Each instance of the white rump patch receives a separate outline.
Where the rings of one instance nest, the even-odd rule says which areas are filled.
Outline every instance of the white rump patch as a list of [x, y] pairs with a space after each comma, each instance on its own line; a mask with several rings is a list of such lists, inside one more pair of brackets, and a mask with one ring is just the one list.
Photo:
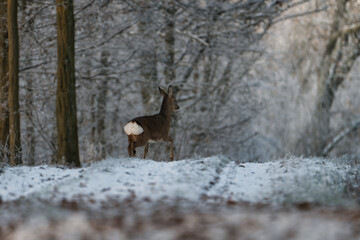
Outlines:
[[143, 133], [144, 131], [142, 127], [135, 122], [129, 122], [124, 126], [124, 130], [127, 135], [139, 135]]

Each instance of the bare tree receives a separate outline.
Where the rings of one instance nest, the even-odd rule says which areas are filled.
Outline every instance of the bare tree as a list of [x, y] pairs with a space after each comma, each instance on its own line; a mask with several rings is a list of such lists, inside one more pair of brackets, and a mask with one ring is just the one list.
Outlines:
[[157, 64], [158, 65], [157, 47], [153, 30], [152, 26], [154, 21], [155, 16], [152, 16], [152, 11], [147, 11], [145, 6], [141, 6], [137, 14], [137, 18], [139, 19], [138, 27], [139, 25], [139, 39], [141, 42], [142, 47], [140, 49], [140, 68], [141, 66], [140, 75], [142, 84], [141, 91], [143, 105], [144, 111], [150, 113], [155, 111], [156, 107], [154, 103], [155, 98], [153, 89], [156, 89], [159, 81], [158, 76]]
[[9, 106], [9, 123], [10, 137], [9, 141], [10, 157], [10, 164], [14, 166], [22, 163], [21, 150], [20, 125], [19, 93], [19, 43], [18, 36], [17, 13], [18, 4], [17, 0], [8, 0], [7, 11], [8, 28], [9, 44], [9, 90], [8, 94]]
[[163, 35], [165, 45], [164, 64], [164, 72], [165, 80], [167, 84], [172, 84], [173, 80], [174, 82], [176, 78], [175, 54], [175, 23], [176, 17], [175, 15], [177, 10], [174, 1], [168, 1], [170, 2], [164, 4], [164, 37]]
[[79, 167], [81, 164], [79, 158], [78, 138], [77, 119], [76, 97], [75, 84], [75, 31], [74, 12], [73, 0], [57, 0], [56, 12], [57, 14], [57, 38], [58, 60], [58, 67], [57, 74], [58, 82], [57, 89], [56, 112], [58, 138], [58, 160], [65, 160], [67, 164]]
[[100, 76], [103, 77], [99, 85], [99, 92], [97, 100], [97, 109], [96, 118], [97, 120], [96, 129], [98, 140], [100, 144], [100, 156], [103, 160], [106, 156], [106, 140], [105, 131], [106, 125], [105, 127], [106, 111], [107, 98], [108, 86], [108, 81], [106, 78], [108, 65], [109, 65], [108, 61], [109, 53], [105, 50], [104, 49], [101, 53], [100, 61], [101, 65]]
[[8, 101], [8, 46], [7, 15], [7, 0], [1, 0], [0, 3], [0, 156], [3, 160], [7, 158], [7, 149], [9, 133], [9, 124]]

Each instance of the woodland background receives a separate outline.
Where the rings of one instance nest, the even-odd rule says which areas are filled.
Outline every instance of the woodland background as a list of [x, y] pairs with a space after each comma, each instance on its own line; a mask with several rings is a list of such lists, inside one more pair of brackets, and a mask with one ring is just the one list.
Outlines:
[[[137, 116], [155, 114], [160, 108], [161, 98], [156, 86], [167, 87], [170, 83], [174, 86], [180, 110], [174, 114], [171, 133], [175, 144], [175, 159], [223, 154], [237, 160], [262, 162], [281, 157], [287, 154], [324, 156], [329, 155], [359, 155], [360, 98], [359, 94], [360, 16], [360, 2], [356, 0], [316, 0], [284, 1], [257, 0], [252, 1], [185, 1], [74, 0], [76, 98], [80, 157], [83, 162], [98, 160], [111, 156], [127, 156], [127, 138], [122, 129], [127, 121]], [[57, 42], [56, 3], [52, 1], [19, 1], [18, 24], [20, 53], [19, 58], [19, 89], [22, 154], [23, 162], [29, 165], [56, 162], [57, 142], [56, 108], [57, 66]], [[167, 143], [150, 145], [149, 158], [167, 160]], [[7, 143], [3, 143], [2, 151], [7, 153]], [[1, 21], [3, 25], [5, 15], [1, 14]], [[3, 100], [2, 109], [7, 108]], [[9, 161], [3, 157], [4, 164]], [[2, 0], [2, 7], [7, 2]]]

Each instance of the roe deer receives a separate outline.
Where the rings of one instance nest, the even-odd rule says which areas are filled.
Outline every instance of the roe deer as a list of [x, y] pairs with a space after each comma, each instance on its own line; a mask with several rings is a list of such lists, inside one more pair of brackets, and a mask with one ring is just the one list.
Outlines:
[[170, 143], [170, 160], [173, 160], [174, 156], [173, 149], [173, 143], [172, 139], [167, 135], [169, 134], [171, 117], [172, 112], [179, 109], [179, 107], [175, 98], [173, 95], [173, 89], [171, 85], [169, 85], [167, 93], [159, 87], [158, 88], [163, 99], [160, 111], [158, 114], [147, 116], [138, 117], [133, 119], [126, 124], [124, 128], [125, 133], [128, 135], [128, 153], [130, 158], [136, 155], [136, 148], [140, 147], [145, 145], [143, 157], [145, 159], [148, 152], [149, 143], [160, 141], [165, 141]]

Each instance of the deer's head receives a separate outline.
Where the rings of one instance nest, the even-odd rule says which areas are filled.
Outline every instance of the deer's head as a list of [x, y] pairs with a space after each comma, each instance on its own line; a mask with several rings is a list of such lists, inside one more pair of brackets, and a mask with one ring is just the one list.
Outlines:
[[179, 107], [176, 100], [175, 96], [173, 94], [173, 89], [171, 85], [170, 85], [167, 92], [161, 88], [159, 86], [158, 88], [163, 98], [163, 105], [165, 104], [167, 109], [174, 111], [179, 109]]

